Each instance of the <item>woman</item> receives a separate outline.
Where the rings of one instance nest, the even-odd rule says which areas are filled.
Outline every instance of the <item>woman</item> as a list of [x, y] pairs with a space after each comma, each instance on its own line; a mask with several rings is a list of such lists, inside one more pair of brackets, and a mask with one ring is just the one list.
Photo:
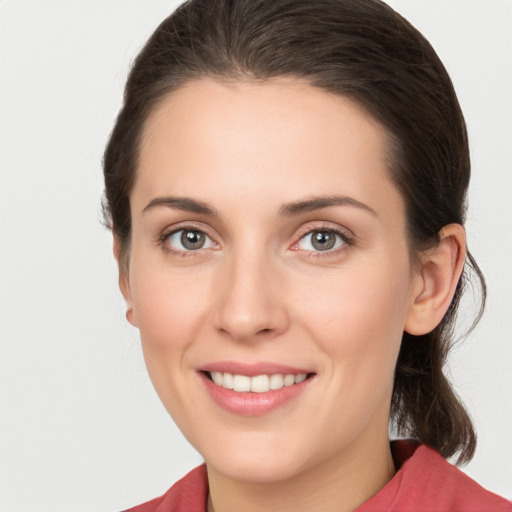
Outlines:
[[[464, 223], [470, 164], [465, 123], [448, 75], [429, 43], [406, 21], [380, 1], [191, 0], [162, 23], [136, 59], [126, 87], [125, 100], [105, 153], [106, 212], [112, 229], [128, 320], [139, 329], [148, 371], [160, 399], [191, 444], [203, 455], [205, 462], [159, 498], [132, 510], [139, 511], [210, 510], [359, 510], [511, 510], [511, 503], [479, 487], [444, 459], [456, 455], [461, 463], [472, 457], [476, 439], [471, 421], [442, 372], [457, 308], [470, 267], [484, 281], [466, 246]], [[397, 432], [415, 441], [388, 442], [390, 419]]]

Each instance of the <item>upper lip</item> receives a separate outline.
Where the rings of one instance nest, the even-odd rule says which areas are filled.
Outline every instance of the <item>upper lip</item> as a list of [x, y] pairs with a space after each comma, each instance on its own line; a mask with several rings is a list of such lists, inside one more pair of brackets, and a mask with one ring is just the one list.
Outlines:
[[200, 368], [199, 371], [208, 372], [217, 372], [228, 373], [253, 377], [253, 376], [279, 374], [291, 374], [295, 375], [315, 373], [311, 369], [295, 367], [288, 365], [279, 364], [270, 362], [259, 362], [250, 364], [232, 361], [220, 361], [207, 364]]

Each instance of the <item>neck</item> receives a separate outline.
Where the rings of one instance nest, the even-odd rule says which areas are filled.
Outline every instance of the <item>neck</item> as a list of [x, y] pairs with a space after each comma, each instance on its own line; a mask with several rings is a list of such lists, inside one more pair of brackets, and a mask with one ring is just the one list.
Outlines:
[[395, 470], [387, 437], [376, 446], [367, 446], [360, 450], [340, 454], [286, 480], [277, 482], [254, 482], [240, 481], [226, 476], [207, 465], [210, 490], [208, 512], [259, 512], [273, 510], [284, 512], [299, 512], [315, 510], [315, 512], [352, 512], [374, 495], [388, 483], [394, 475]]

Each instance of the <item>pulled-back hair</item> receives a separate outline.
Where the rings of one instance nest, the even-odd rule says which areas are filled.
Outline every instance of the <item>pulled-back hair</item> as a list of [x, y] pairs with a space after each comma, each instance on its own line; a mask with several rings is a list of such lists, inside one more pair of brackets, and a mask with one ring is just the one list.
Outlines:
[[[438, 244], [440, 228], [451, 223], [464, 224], [470, 163], [465, 122], [449, 76], [432, 47], [422, 35], [395, 11], [379, 0], [188, 0], [161, 23], [136, 58], [127, 81], [123, 103], [104, 155], [105, 194], [104, 209], [107, 221], [119, 243], [121, 267], [128, 267], [131, 226], [129, 196], [135, 181], [141, 139], [145, 122], [162, 100], [189, 81], [208, 77], [226, 80], [260, 82], [279, 77], [300, 77], [313, 86], [354, 100], [387, 129], [390, 156], [389, 173], [405, 200], [409, 247], [413, 259], [424, 250]], [[482, 287], [482, 307], [475, 323], [481, 315], [485, 297], [485, 283], [476, 263], [468, 252], [466, 265], [449, 310], [434, 331], [419, 337], [404, 333], [395, 373], [391, 418], [398, 434], [415, 438], [439, 451], [445, 458], [459, 453], [459, 462], [469, 461], [474, 453], [476, 438], [470, 418], [445, 377], [443, 370], [452, 341], [455, 316], [469, 270], [474, 269]]]

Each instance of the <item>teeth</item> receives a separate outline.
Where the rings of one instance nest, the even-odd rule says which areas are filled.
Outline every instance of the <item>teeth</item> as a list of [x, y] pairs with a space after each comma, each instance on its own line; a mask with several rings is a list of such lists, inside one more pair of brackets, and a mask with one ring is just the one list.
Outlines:
[[275, 390], [294, 385], [304, 381], [307, 377], [307, 374], [300, 374], [296, 375], [290, 374], [282, 375], [284, 374], [261, 375], [252, 377], [228, 373], [216, 372], [209, 372], [213, 382], [217, 385], [228, 389], [232, 389], [237, 392], [248, 392], [263, 393], [271, 390]]
[[270, 390], [270, 381], [269, 376], [265, 375], [261, 375], [261, 376], [252, 377], [251, 380], [251, 391], [253, 392], [260, 393], [265, 392]]
[[229, 389], [233, 389], [234, 387], [234, 378], [232, 374], [228, 373], [223, 373], [223, 378], [220, 384], [217, 384]]
[[282, 388], [284, 385], [283, 380], [284, 380], [282, 375], [278, 374], [275, 374], [270, 376], [270, 389], [274, 390]]
[[295, 382], [296, 384], [301, 382], [305, 380], [307, 378], [307, 374], [300, 374], [295, 377]]
[[288, 387], [294, 384], [295, 382], [295, 376], [290, 374], [289, 374], [284, 377], [284, 386], [287, 387]]
[[249, 392], [251, 388], [251, 378], [247, 376], [238, 375], [234, 375], [233, 377], [234, 391], [241, 392]]

